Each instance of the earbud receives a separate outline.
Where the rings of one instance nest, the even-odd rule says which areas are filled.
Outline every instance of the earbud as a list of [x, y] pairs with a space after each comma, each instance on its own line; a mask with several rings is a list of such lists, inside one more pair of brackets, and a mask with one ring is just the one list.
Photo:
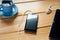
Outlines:
[[48, 10], [46, 13], [49, 14], [53, 12], [51, 11], [53, 10], [49, 9]]
[[48, 14], [52, 13], [52, 9], [50, 8], [52, 8], [51, 4], [46, 12], [46, 14]]

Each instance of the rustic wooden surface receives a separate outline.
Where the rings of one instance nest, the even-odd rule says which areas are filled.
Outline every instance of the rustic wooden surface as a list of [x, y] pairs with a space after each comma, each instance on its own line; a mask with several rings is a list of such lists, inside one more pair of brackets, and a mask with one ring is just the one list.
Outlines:
[[[50, 31], [51, 26], [54, 18], [55, 12], [56, 9], [60, 8], [59, 4], [60, 5], [60, 2], [48, 2], [48, 1], [39, 1], [39, 2], [21, 3], [21, 4], [18, 3], [18, 4], [16, 4], [19, 9], [18, 14], [16, 16], [8, 19], [0, 18], [0, 40], [18, 40], [18, 37], [20, 40], [49, 40], [49, 36], [48, 36]], [[25, 27], [26, 17], [27, 15], [23, 15], [25, 11], [30, 10], [34, 13], [37, 13], [39, 15], [39, 21], [38, 21], [38, 29], [36, 34], [33, 34], [33, 33], [26, 33], [24, 32], [24, 27]], [[53, 4], [52, 10], [54, 11], [51, 14], [48, 15], [45, 12], [49, 6], [50, 4]], [[19, 31], [19, 34], [18, 34], [18, 31]], [[19, 29], [19, 30], [18, 30]]]

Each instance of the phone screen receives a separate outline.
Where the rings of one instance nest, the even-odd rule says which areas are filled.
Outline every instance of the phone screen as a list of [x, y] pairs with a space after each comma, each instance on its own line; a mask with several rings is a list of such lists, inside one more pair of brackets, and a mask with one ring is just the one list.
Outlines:
[[60, 40], [60, 9], [57, 9], [55, 15], [52, 26], [49, 36], [49, 37], [54, 38], [59, 38]]
[[34, 14], [29, 14], [27, 17], [26, 21], [25, 30], [28, 31], [37, 31], [37, 27], [38, 21], [38, 15]]

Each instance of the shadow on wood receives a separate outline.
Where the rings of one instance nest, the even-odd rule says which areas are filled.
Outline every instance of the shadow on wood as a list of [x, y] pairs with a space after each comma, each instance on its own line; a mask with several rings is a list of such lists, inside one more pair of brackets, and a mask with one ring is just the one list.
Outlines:
[[26, 34], [30, 34], [35, 35], [37, 34], [37, 32], [31, 31], [25, 31]]
[[49, 40], [60, 40], [60, 38], [49, 38]]
[[3, 22], [4, 23], [8, 25], [14, 24], [13, 23], [14, 19], [18, 16], [18, 12], [16, 15], [10, 18], [0, 18]]

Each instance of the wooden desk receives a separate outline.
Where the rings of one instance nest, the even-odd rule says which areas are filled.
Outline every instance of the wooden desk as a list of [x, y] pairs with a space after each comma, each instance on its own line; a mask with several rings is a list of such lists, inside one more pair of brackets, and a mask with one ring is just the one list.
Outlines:
[[37, 30], [37, 34], [36, 35], [32, 34], [26, 33], [23, 31], [20, 32], [20, 35], [18, 36], [18, 32], [11, 33], [5, 34], [0, 34], [0, 40], [18, 40], [18, 37], [20, 36], [19, 40], [20, 39], [21, 40], [49, 40], [49, 36], [47, 35], [49, 35], [50, 27], [45, 27], [47, 28], [41, 28]]
[[[36, 35], [32, 33], [25, 33], [24, 30], [25, 22], [25, 18], [24, 17], [26, 16], [21, 16], [23, 17], [19, 16], [16, 18], [15, 19], [13, 23], [9, 22], [8, 23], [9, 19], [8, 21], [6, 20], [0, 20], [0, 40], [18, 40], [18, 38], [20, 35], [20, 40], [34, 40], [32, 39], [37, 40], [49, 40], [49, 37], [48, 37], [50, 29], [52, 22], [54, 15], [53, 17], [54, 14], [47, 15], [43, 13], [44, 14], [38, 14], [40, 15], [39, 18], [40, 16], [39, 20], [37, 34]], [[20, 34], [18, 37], [18, 27], [20, 24]], [[24, 19], [23, 20], [23, 18], [24, 18]], [[47, 21], [46, 22], [46, 20], [47, 20]]]
[[[41, 2], [42, 4], [41, 4], [41, 7], [39, 6], [40, 5], [40, 2], [37, 2], [36, 3], [35, 2], [34, 3], [32, 2], [31, 4], [33, 5], [29, 5], [30, 3], [24, 3], [24, 4], [16, 4], [18, 8], [21, 8], [19, 9], [19, 12], [17, 16], [7, 19], [0, 18], [0, 40], [18, 40], [18, 37], [21, 37], [19, 38], [20, 40], [49, 40], [49, 36], [48, 35], [49, 35], [50, 30], [53, 20], [55, 14], [55, 11], [48, 15], [46, 13], [40, 13], [38, 14], [39, 15], [38, 30], [37, 30], [37, 34], [33, 34], [33, 33], [26, 33], [24, 32], [25, 22], [26, 21], [26, 17], [27, 15], [22, 16], [21, 14], [23, 14], [26, 10], [31, 8], [31, 10], [32, 10], [33, 14], [35, 12], [37, 13], [37, 12], [42, 12], [45, 11], [45, 9], [47, 8], [48, 5], [49, 5], [51, 2], [48, 3], [48, 2]], [[60, 8], [60, 6], [59, 5], [57, 5], [53, 7], [53, 10], [56, 10], [57, 8]], [[37, 7], [34, 7], [34, 8], [33, 7], [31, 8], [31, 6], [33, 6], [34, 4], [37, 5]], [[18, 28], [20, 33], [20, 35], [18, 35]], [[60, 3], [57, 3], [57, 4], [60, 4]], [[38, 5], [37, 4], [38, 4]], [[26, 6], [27, 6], [27, 7]], [[26, 8], [25, 7], [26, 7]], [[40, 8], [39, 7], [40, 7]], [[24, 8], [25, 8], [25, 9]], [[32, 8], [33, 8], [33, 9]], [[23, 10], [24, 9], [24, 10]], [[35, 10], [35, 11], [34, 11]]]

